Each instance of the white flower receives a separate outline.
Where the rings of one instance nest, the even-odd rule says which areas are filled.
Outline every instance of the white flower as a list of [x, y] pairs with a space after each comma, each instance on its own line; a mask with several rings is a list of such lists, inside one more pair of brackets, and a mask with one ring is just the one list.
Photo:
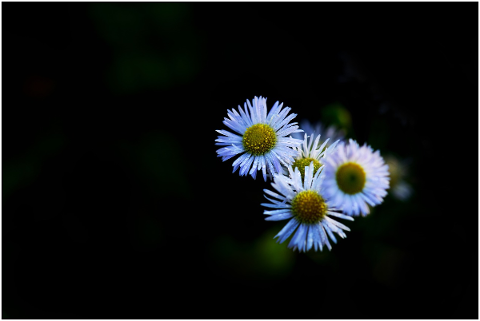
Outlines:
[[223, 130], [217, 130], [222, 136], [218, 136], [216, 145], [227, 146], [217, 150], [217, 154], [224, 161], [234, 156], [243, 154], [232, 163], [234, 173], [240, 167], [239, 175], [243, 176], [249, 174], [255, 179], [258, 170], [262, 170], [265, 182], [268, 173], [269, 177], [274, 173], [278, 173], [282, 171], [281, 163], [285, 166], [292, 163], [297, 153], [293, 148], [301, 143], [302, 141], [288, 136], [296, 132], [301, 132], [295, 122], [289, 123], [297, 115], [293, 113], [287, 116], [291, 108], [286, 107], [282, 110], [283, 103], [281, 104], [277, 101], [267, 115], [266, 98], [261, 98], [254, 97], [252, 105], [248, 99], [243, 109], [239, 106], [239, 114], [235, 109], [227, 110], [229, 118], [225, 118], [223, 123], [238, 134]]
[[323, 195], [321, 189], [323, 177], [321, 174], [323, 167], [314, 174], [314, 167], [313, 162], [305, 168], [305, 179], [302, 179], [298, 168], [292, 169], [292, 166], [288, 166], [289, 176], [279, 174], [275, 174], [272, 186], [279, 194], [264, 188], [264, 192], [277, 199], [271, 199], [265, 195], [265, 196], [271, 203], [262, 203], [261, 205], [266, 207], [273, 208], [273, 210], [265, 210], [263, 214], [270, 215], [265, 220], [275, 221], [291, 219], [285, 226], [275, 237], [278, 237], [278, 242], [282, 243], [297, 230], [287, 247], [297, 249], [301, 252], [314, 248], [315, 251], [322, 250], [324, 245], [331, 249], [329, 238], [336, 244], [335, 233], [343, 238], [347, 236], [342, 230], [349, 231], [349, 228], [333, 219], [331, 217], [338, 217], [344, 219], [353, 221], [352, 217], [339, 213]]
[[325, 175], [324, 183], [325, 196], [330, 199], [334, 205], [349, 215], [357, 216], [361, 214], [364, 216], [370, 212], [367, 204], [373, 206], [382, 203], [389, 187], [388, 166], [384, 162], [378, 151], [374, 152], [370, 146], [364, 145], [360, 147], [356, 141], [350, 139], [348, 144], [340, 143], [334, 152], [326, 158], [324, 171]]
[[[321, 135], [319, 133], [316, 137], [312, 131], [309, 142], [308, 141], [307, 131], [305, 132], [303, 142], [300, 146], [294, 148], [298, 151], [298, 153], [292, 165], [292, 168], [298, 168], [303, 178], [305, 171], [305, 167], [309, 165], [313, 161], [314, 169], [314, 175], [320, 167], [324, 165], [324, 158], [333, 152], [339, 142], [338, 140], [332, 144], [328, 144], [330, 138], [324, 139], [322, 146], [319, 143], [321, 139]], [[324, 147], [329, 146], [328, 149]], [[286, 174], [285, 170], [283, 174]]]

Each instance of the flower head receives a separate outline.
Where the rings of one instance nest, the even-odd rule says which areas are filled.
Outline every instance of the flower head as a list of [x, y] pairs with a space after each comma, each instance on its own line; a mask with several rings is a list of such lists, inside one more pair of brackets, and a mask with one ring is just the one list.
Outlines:
[[275, 199], [271, 199], [265, 195], [265, 196], [271, 203], [263, 203], [260, 205], [274, 209], [272, 210], [265, 210], [263, 214], [270, 215], [265, 220], [275, 221], [291, 219], [285, 226], [275, 237], [278, 237], [278, 242], [282, 243], [291, 235], [296, 231], [288, 246], [290, 248], [297, 249], [301, 252], [305, 252], [313, 248], [316, 252], [318, 249], [322, 250], [324, 245], [331, 249], [329, 238], [336, 244], [336, 239], [333, 233], [337, 234], [344, 239], [346, 236], [343, 230], [349, 231], [349, 228], [330, 217], [338, 217], [344, 219], [353, 221], [352, 217], [339, 213], [325, 197], [321, 190], [323, 175], [321, 175], [323, 167], [314, 174], [314, 165], [312, 161], [309, 166], [305, 167], [305, 177], [303, 180], [298, 168], [292, 169], [292, 166], [288, 166], [289, 175], [275, 174], [272, 186], [278, 193], [265, 189], [264, 192]]
[[390, 186], [392, 194], [396, 199], [403, 201], [407, 200], [411, 195], [413, 191], [412, 187], [404, 180], [407, 175], [407, 163], [405, 160], [401, 160], [391, 155], [385, 157], [385, 163], [389, 166], [390, 180]]
[[293, 169], [298, 168], [301, 174], [304, 179], [305, 167], [308, 166], [312, 161], [314, 166], [314, 175], [324, 163], [324, 158], [335, 150], [336, 146], [339, 141], [334, 142], [333, 144], [330, 144], [328, 148], [324, 148], [328, 143], [330, 139], [328, 137], [321, 146], [319, 143], [321, 136], [319, 133], [316, 137], [312, 131], [310, 138], [309, 143], [308, 141], [307, 131], [304, 135], [303, 144], [295, 148], [298, 152], [292, 165]]
[[227, 110], [229, 118], [225, 118], [223, 123], [237, 134], [222, 130], [217, 130], [222, 136], [218, 136], [216, 145], [225, 146], [217, 150], [218, 157], [222, 157], [222, 162], [232, 157], [241, 154], [233, 163], [233, 172], [240, 168], [239, 175], [243, 176], [249, 174], [255, 179], [258, 170], [262, 170], [265, 182], [268, 173], [269, 177], [274, 173], [278, 173], [282, 171], [281, 163], [285, 166], [291, 163], [297, 152], [294, 148], [302, 141], [288, 136], [296, 132], [302, 132], [295, 123], [288, 123], [297, 116], [293, 113], [287, 116], [291, 108], [286, 107], [282, 110], [283, 103], [281, 104], [277, 101], [267, 115], [266, 98], [261, 98], [254, 97], [252, 104], [247, 99], [243, 109], [239, 106], [239, 114], [235, 109]]
[[333, 205], [339, 208], [347, 214], [357, 216], [361, 214], [364, 216], [370, 212], [367, 203], [372, 206], [379, 204], [383, 201], [383, 197], [387, 194], [386, 189], [389, 188], [388, 166], [384, 162], [378, 151], [374, 152], [372, 148], [366, 145], [360, 147], [356, 141], [350, 139], [348, 143], [340, 143], [335, 150], [326, 160], [324, 174], [325, 172], [324, 187], [326, 197], [330, 198]]

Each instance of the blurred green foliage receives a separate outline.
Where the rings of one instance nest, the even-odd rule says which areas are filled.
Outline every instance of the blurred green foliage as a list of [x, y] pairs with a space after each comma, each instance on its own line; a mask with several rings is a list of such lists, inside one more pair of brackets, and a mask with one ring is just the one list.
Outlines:
[[117, 93], [133, 93], [145, 90], [167, 89], [189, 81], [197, 74], [200, 68], [201, 50], [201, 37], [196, 31], [192, 23], [190, 8], [186, 3], [144, 3], [140, 4], [120, 3], [96, 3], [91, 6], [91, 16], [98, 28], [100, 34], [111, 47], [113, 58], [106, 75], [111, 90]]
[[346, 136], [352, 135], [353, 133], [352, 121], [350, 113], [345, 106], [338, 102], [334, 102], [321, 108], [321, 119], [323, 124], [328, 125], [333, 125], [340, 129], [344, 129], [346, 133]]
[[3, 164], [2, 179], [2, 195], [5, 200], [14, 192], [19, 189], [32, 183], [39, 174], [43, 163], [47, 161], [50, 157], [57, 153], [66, 145], [67, 139], [60, 129], [54, 126], [50, 128], [48, 132], [38, 137], [35, 143], [21, 154], [7, 161]]
[[159, 246], [163, 238], [162, 227], [160, 222], [158, 218], [152, 215], [137, 215], [135, 218], [135, 233], [134, 237], [136, 246], [143, 251], [153, 250]]
[[219, 237], [213, 247], [214, 254], [226, 268], [231, 270], [235, 276], [235, 274], [242, 277], [251, 278], [273, 279], [285, 277], [290, 273], [296, 262], [296, 255], [292, 250], [287, 248], [288, 242], [278, 244], [274, 236], [278, 233], [277, 228], [267, 230], [255, 241], [251, 243], [240, 242], [229, 236], [225, 236]]
[[3, 192], [2, 194], [4, 199], [8, 198], [14, 191], [18, 189], [31, 183], [39, 172], [40, 165], [39, 160], [31, 159], [27, 157], [21, 157], [21, 158], [10, 161], [4, 165], [2, 185]]
[[372, 120], [369, 130], [369, 134], [367, 142], [372, 148], [376, 150], [380, 149], [382, 157], [384, 155], [390, 138], [390, 128], [388, 123], [385, 119], [380, 116], [375, 116]]
[[180, 198], [187, 199], [191, 197], [191, 192], [185, 170], [189, 165], [182, 153], [182, 147], [175, 136], [160, 132], [155, 132], [142, 136], [139, 141], [135, 143], [124, 141], [119, 142], [117, 146], [124, 156], [126, 160], [131, 166], [135, 173], [142, 177], [150, 188], [152, 193], [163, 197], [167, 197], [173, 195]]

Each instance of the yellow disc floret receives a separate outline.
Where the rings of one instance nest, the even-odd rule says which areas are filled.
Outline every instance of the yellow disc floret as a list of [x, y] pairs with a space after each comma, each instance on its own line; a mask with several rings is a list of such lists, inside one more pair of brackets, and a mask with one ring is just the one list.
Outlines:
[[338, 168], [336, 174], [336, 180], [339, 187], [344, 193], [352, 195], [360, 192], [363, 190], [366, 180], [366, 176], [365, 172], [361, 166], [356, 163], [351, 162], [347, 162]]
[[310, 165], [310, 164], [313, 160], [314, 169], [314, 171], [313, 176], [322, 165], [319, 161], [313, 158], [297, 158], [292, 165], [293, 170], [296, 166], [299, 170], [301, 174], [302, 180], [304, 179], [305, 171], [305, 167]]
[[300, 223], [307, 224], [314, 224], [322, 221], [326, 214], [327, 210], [327, 206], [323, 198], [316, 191], [310, 190], [299, 192], [293, 199], [291, 205], [292, 212], [295, 217]]
[[277, 141], [277, 136], [275, 130], [270, 126], [266, 124], [255, 124], [254, 126], [248, 127], [243, 135], [242, 142], [244, 149], [251, 154], [258, 156], [263, 155], [273, 149]]

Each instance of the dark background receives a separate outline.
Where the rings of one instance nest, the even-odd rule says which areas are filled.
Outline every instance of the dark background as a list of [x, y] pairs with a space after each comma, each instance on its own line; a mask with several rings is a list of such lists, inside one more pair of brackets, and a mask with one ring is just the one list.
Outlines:
[[[134, 3], [2, 3], [2, 318], [317, 318], [478, 318], [478, 3]], [[277, 100], [292, 108], [297, 121], [304, 119], [338, 125], [360, 143], [410, 161], [408, 181], [415, 191], [406, 203], [389, 196], [367, 217], [346, 223], [352, 230], [329, 251], [297, 253], [271, 239], [287, 222], [264, 222], [263, 191], [271, 183], [231, 174], [233, 158], [223, 163], [216, 155], [216, 129], [228, 129], [221, 123], [227, 112], [255, 96], [266, 96], [269, 109]]]

